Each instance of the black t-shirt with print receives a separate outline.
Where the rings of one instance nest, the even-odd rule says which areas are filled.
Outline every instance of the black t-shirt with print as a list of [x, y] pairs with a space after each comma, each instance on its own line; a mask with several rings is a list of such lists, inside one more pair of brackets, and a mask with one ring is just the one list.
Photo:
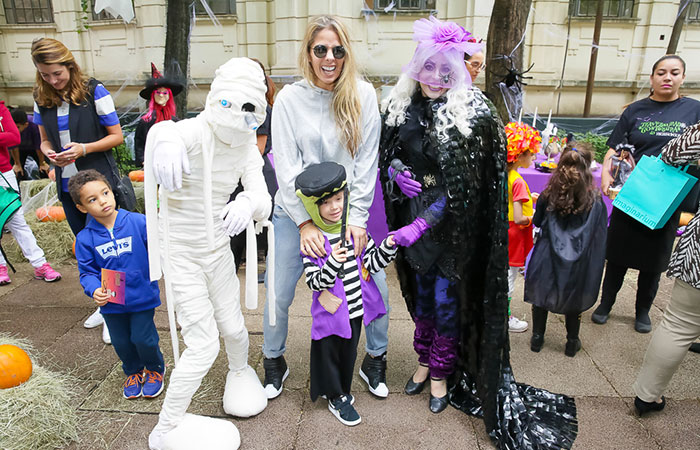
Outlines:
[[683, 97], [671, 102], [660, 102], [647, 98], [632, 103], [623, 113], [608, 140], [607, 145], [612, 148], [626, 140], [635, 147], [634, 159], [637, 163], [643, 155], [658, 156], [665, 144], [682, 133], [685, 127], [700, 122], [700, 102], [689, 97]]

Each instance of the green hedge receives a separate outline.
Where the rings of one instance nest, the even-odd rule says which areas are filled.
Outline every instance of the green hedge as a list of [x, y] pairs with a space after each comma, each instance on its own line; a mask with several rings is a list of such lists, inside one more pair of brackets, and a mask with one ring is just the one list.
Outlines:
[[591, 132], [584, 133], [574, 133], [574, 140], [579, 141], [587, 142], [591, 144], [595, 149], [595, 153], [594, 158], [597, 162], [602, 163], [607, 152], [609, 148], [606, 143], [609, 137], [605, 135], [596, 134]]

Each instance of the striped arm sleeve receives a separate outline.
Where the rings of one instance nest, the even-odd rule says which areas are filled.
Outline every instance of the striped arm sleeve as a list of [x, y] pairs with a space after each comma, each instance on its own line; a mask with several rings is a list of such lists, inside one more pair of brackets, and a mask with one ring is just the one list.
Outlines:
[[99, 117], [100, 124], [104, 126], [111, 126], [119, 124], [119, 120], [117, 116], [113, 99], [108, 90], [101, 84], [97, 84], [94, 91], [94, 98], [96, 110]]
[[662, 150], [661, 155], [661, 159], [666, 163], [672, 165], [682, 165], [697, 161], [700, 156], [700, 123], [686, 127], [682, 134], [667, 143]]
[[372, 273], [376, 273], [383, 269], [396, 257], [397, 251], [396, 247], [392, 248], [387, 245], [386, 239], [377, 247], [371, 238], [370, 238], [368, 242], [363, 260], [364, 267]]
[[304, 255], [303, 260], [305, 276], [305, 281], [311, 290], [316, 291], [322, 291], [331, 288], [335, 283], [336, 278], [340, 265], [332, 256], [328, 258], [327, 262], [320, 268], [313, 260]]
[[36, 102], [34, 102], [33, 107], [33, 114], [32, 121], [37, 125], [42, 125], [43, 127], [43, 124], [40, 113], [39, 108]]

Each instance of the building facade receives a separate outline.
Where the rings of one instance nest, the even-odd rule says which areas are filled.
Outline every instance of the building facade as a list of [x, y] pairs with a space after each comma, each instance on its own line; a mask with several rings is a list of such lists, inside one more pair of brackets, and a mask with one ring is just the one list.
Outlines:
[[[194, 110], [201, 108], [215, 69], [229, 58], [243, 56], [258, 57], [270, 70], [273, 78], [279, 85], [291, 82], [297, 74], [296, 61], [305, 26], [310, 16], [323, 13], [337, 14], [349, 25], [354, 46], [365, 74], [382, 93], [382, 87], [392, 85], [413, 53], [412, 22], [431, 13], [441, 19], [458, 22], [478, 36], [486, 39], [493, 0], [208, 0], [219, 22], [215, 25], [198, 3], [193, 16], [190, 43], [190, 84], [189, 107]], [[85, 73], [103, 81], [121, 110], [136, 110], [144, 106], [138, 99], [138, 92], [150, 74], [150, 62], [162, 67], [166, 31], [165, 22], [167, 2], [160, 0], [133, 0], [135, 17], [129, 24], [103, 14], [95, 15], [91, 10], [92, 0], [4, 0], [0, 16], [0, 98], [9, 104], [29, 107], [36, 73], [30, 58], [31, 43], [36, 38], [45, 36], [61, 40], [73, 52]], [[555, 115], [580, 116], [583, 107], [593, 31], [596, 0], [533, 0], [527, 28], [523, 38], [525, 65], [534, 64], [525, 91], [525, 110], [545, 112], [552, 109]], [[653, 62], [665, 53], [681, 0], [606, 0], [591, 114], [605, 116], [618, 115], [623, 106], [648, 94], [649, 75]], [[691, 0], [677, 51], [689, 64], [683, 94], [700, 99], [700, 0]]]

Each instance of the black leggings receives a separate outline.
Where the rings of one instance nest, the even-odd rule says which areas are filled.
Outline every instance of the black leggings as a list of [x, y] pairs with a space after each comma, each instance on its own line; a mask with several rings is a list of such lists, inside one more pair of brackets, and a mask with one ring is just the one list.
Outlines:
[[[610, 311], [615, 303], [617, 294], [622, 286], [628, 267], [615, 264], [608, 261], [602, 286], [601, 305]], [[648, 313], [658, 290], [661, 273], [640, 271], [638, 276], [636, 298], [636, 313]]]
[[[548, 315], [548, 310], [538, 306], [532, 305], [533, 325], [533, 334], [544, 335], [546, 328], [546, 323]], [[569, 314], [565, 314], [565, 323], [567, 334], [567, 339], [571, 340], [578, 339], [580, 328], [580, 320], [581, 316], [580, 313], [571, 313]]]

